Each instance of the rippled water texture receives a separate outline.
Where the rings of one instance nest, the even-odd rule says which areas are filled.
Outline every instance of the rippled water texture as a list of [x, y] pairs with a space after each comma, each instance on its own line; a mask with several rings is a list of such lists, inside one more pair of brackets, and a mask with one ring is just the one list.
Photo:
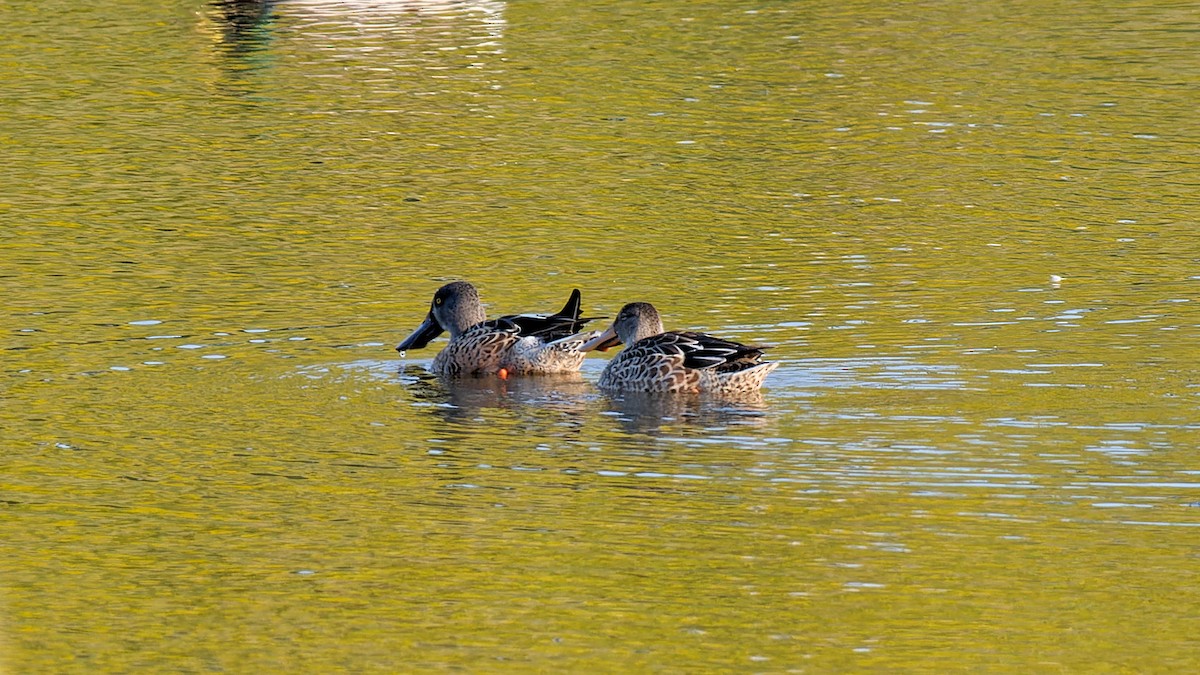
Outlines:
[[[471, 671], [1186, 672], [1196, 665], [1200, 582], [1200, 369], [1198, 365], [1200, 24], [1193, 4], [1165, 2], [465, 2], [285, 0], [275, 3], [10, 2], [1, 26], [0, 292], [3, 296], [0, 507], [0, 672], [390, 672], [462, 667]], [[476, 282], [491, 314], [554, 310], [579, 286], [587, 314], [613, 317], [625, 301], [655, 302], [668, 325], [768, 345], [781, 363], [759, 401], [605, 396], [593, 386], [605, 362], [598, 354], [577, 377], [440, 382], [425, 371], [442, 340], [401, 360], [391, 347], [420, 322], [438, 285], [461, 277]]]

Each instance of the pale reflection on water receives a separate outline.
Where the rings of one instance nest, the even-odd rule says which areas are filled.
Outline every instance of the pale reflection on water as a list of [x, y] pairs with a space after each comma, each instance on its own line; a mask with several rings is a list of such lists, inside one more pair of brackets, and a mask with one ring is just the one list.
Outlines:
[[[285, 75], [268, 76], [264, 71], [271, 68], [300, 73], [329, 87], [358, 70], [374, 82], [376, 95], [391, 96], [401, 93], [424, 97], [449, 92], [445, 87], [428, 90], [437, 80], [464, 81], [459, 71], [478, 72], [494, 67], [503, 51], [505, 1], [496, 0], [212, 0], [205, 29], [218, 33], [217, 49], [229, 74], [222, 92], [241, 97], [261, 94], [267, 83]], [[433, 82], [413, 83], [411, 91], [384, 76], [408, 70], [427, 72]], [[409, 106], [369, 110], [375, 112], [412, 111]], [[480, 75], [485, 90], [489, 79]], [[315, 54], [305, 49], [305, 44], [315, 48]]]
[[[401, 62], [372, 58], [373, 70], [386, 73], [387, 66], [415, 65], [438, 70], [436, 54], [428, 50], [445, 51], [469, 50], [471, 58], [499, 54], [505, 26], [504, 14], [506, 3], [500, 0], [287, 0], [277, 5], [280, 15], [294, 20], [288, 28], [298, 39], [321, 40], [321, 48], [330, 58], [346, 59], [353, 68], [356, 53], [372, 53], [376, 56], [401, 57]], [[478, 68], [480, 63], [465, 63], [467, 67]]]

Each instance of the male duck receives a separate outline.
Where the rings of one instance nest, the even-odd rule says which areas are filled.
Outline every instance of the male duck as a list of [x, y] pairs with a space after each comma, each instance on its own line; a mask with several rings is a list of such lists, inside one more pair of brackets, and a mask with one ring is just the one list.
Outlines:
[[778, 362], [762, 362], [763, 347], [749, 346], [700, 333], [679, 331], [664, 332], [658, 311], [650, 303], [636, 302], [624, 306], [609, 329], [581, 346], [582, 351], [603, 350], [621, 343], [629, 345], [606, 366], [598, 382], [599, 387], [606, 390], [652, 392], [706, 392], [729, 395], [758, 392], [766, 376], [778, 366]]
[[577, 372], [586, 354], [578, 348], [595, 334], [574, 335], [592, 318], [581, 318], [581, 295], [578, 289], [573, 290], [568, 302], [558, 313], [550, 315], [525, 314], [504, 316], [488, 321], [476, 289], [469, 282], [457, 281], [442, 286], [435, 293], [427, 316], [421, 325], [396, 347], [397, 351], [422, 348], [444, 331], [450, 331], [450, 343], [433, 359], [432, 370], [437, 374], [445, 376], [493, 374], [514, 375]]

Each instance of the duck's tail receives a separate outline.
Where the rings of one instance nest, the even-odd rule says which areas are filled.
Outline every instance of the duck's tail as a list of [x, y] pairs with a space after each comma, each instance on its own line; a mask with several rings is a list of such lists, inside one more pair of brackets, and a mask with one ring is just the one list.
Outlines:
[[566, 304], [556, 315], [560, 317], [569, 318], [575, 321], [579, 320], [582, 312], [581, 303], [581, 293], [579, 289], [573, 289], [571, 294]]
[[756, 392], [761, 388], [766, 377], [779, 366], [780, 362], [763, 362], [740, 370], [729, 372], [718, 372], [707, 370], [701, 371], [701, 377], [708, 380], [701, 382], [701, 389], [710, 392], [723, 395], [738, 395]]
[[572, 320], [571, 331], [573, 333], [580, 331], [587, 322], [607, 317], [582, 317], [581, 294], [580, 289], [573, 289], [571, 294], [567, 302], [561, 310], [553, 316]]

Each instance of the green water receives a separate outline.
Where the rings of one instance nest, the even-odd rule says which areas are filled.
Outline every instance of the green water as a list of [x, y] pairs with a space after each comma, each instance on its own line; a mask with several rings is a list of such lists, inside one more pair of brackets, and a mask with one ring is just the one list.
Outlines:
[[[472, 671], [1185, 672], [1200, 659], [1200, 420], [1197, 354], [1200, 196], [1200, 17], [1189, 3], [1073, 2], [769, 3], [612, 2], [287, 2], [240, 16], [203, 2], [9, 2], [0, 21], [0, 290], [4, 315], [0, 404], [0, 672], [388, 672], [459, 668]], [[491, 314], [554, 310], [579, 286], [587, 313], [612, 316], [628, 300], [655, 302], [668, 325], [769, 344], [778, 368], [759, 403], [614, 400], [593, 387], [605, 361], [590, 358], [578, 378], [439, 383], [423, 370], [443, 341], [401, 360], [391, 347], [422, 320], [435, 287], [457, 277], [476, 282]]]

